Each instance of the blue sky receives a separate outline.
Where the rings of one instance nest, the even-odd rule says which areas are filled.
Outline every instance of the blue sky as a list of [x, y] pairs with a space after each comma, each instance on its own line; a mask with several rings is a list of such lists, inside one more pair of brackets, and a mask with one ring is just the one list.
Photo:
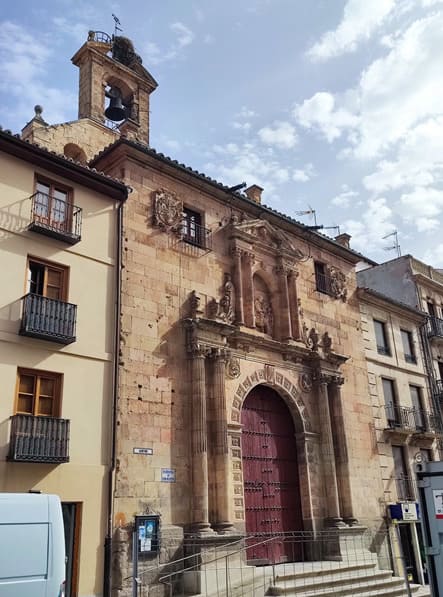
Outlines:
[[264, 187], [263, 203], [311, 225], [312, 217], [297, 213], [315, 208], [318, 225], [335, 226], [352, 235], [351, 246], [379, 262], [395, 257], [393, 237], [382, 238], [396, 230], [403, 255], [409, 252], [435, 266], [443, 268], [443, 240], [440, 229], [443, 206], [443, 0], [161, 0], [93, 1], [41, 0], [37, 3], [17, 0], [2, 6], [0, 30], [0, 89], [2, 100], [1, 126], [18, 132], [32, 116], [35, 103], [43, 105], [45, 120], [51, 124], [76, 119], [78, 72], [69, 59], [86, 39], [88, 29], [113, 32], [112, 12], [120, 18], [124, 34], [132, 39], [145, 65], [160, 85], [151, 98], [151, 146], [231, 186], [244, 181]]

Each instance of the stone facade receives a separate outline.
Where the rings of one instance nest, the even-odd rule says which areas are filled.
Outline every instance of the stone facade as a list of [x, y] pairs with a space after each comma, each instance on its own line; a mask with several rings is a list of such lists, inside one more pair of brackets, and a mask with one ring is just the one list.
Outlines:
[[[31, 121], [23, 133], [53, 149], [65, 148], [67, 139], [88, 158], [103, 149], [90, 166], [122, 179], [133, 190], [124, 208], [119, 373], [114, 491], [114, 587], [117, 594], [129, 594], [128, 578], [131, 574], [130, 544], [135, 515], [159, 514], [161, 537], [158, 561], [164, 564], [182, 555], [191, 540], [212, 543], [227, 537], [253, 531], [246, 522], [244, 472], [248, 464], [242, 455], [244, 401], [257, 388], [272, 389], [292, 418], [295, 434], [292, 450], [297, 453], [298, 470], [290, 471], [299, 481], [302, 520], [297, 530], [317, 531], [327, 526], [365, 525], [379, 527], [381, 486], [357, 299], [355, 265], [362, 258], [343, 243], [335, 242], [261, 205], [261, 189], [254, 185], [245, 196], [158, 154], [147, 145], [149, 128], [147, 117], [149, 93], [156, 87], [151, 76], [133, 64], [123, 64], [92, 36], [72, 60], [80, 67], [80, 120], [53, 127]], [[118, 85], [125, 95], [136, 99], [138, 119], [131, 116], [117, 130], [106, 129], [103, 122], [104, 84]], [[153, 565], [156, 555], [144, 559], [141, 570]]]

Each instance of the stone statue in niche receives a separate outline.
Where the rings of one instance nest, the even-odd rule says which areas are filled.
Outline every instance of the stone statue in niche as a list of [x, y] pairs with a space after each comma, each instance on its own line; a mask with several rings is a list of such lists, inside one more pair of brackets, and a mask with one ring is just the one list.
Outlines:
[[265, 295], [261, 294], [255, 297], [254, 302], [255, 324], [257, 329], [262, 332], [267, 334], [272, 335], [273, 331], [273, 325], [274, 321], [272, 307]]
[[190, 318], [193, 319], [197, 318], [198, 316], [202, 314], [202, 312], [200, 308], [200, 303], [201, 299], [199, 295], [197, 294], [195, 290], [193, 290], [190, 295], [189, 300], [189, 304]]
[[154, 224], [162, 228], [168, 232], [172, 231], [175, 232], [181, 230], [183, 215], [183, 203], [177, 197], [175, 193], [164, 189], [160, 189], [155, 193], [154, 204]]
[[234, 285], [231, 279], [231, 275], [227, 272], [225, 275], [225, 281], [223, 287], [223, 295], [220, 301], [219, 306], [219, 318], [228, 323], [233, 323], [235, 318], [234, 303]]
[[331, 353], [332, 349], [332, 340], [327, 331], [323, 334], [321, 344], [323, 351], [325, 355], [329, 355]]
[[341, 299], [344, 303], [347, 299], [346, 276], [339, 269], [333, 266], [328, 266], [329, 284], [330, 295], [337, 299]]
[[304, 328], [305, 342], [306, 346], [312, 350], [312, 351], [316, 352], [318, 351], [319, 343], [319, 335], [316, 331], [315, 328], [311, 328], [308, 332], [308, 327], [304, 324]]

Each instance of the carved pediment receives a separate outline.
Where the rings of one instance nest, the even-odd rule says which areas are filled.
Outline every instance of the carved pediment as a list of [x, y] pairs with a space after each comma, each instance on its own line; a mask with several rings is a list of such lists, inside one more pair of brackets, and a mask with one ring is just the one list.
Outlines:
[[287, 235], [275, 227], [265, 220], [257, 219], [239, 223], [232, 224], [232, 238], [240, 238], [254, 245], [260, 245], [282, 252], [289, 254], [298, 260], [304, 257], [303, 253], [292, 245]]

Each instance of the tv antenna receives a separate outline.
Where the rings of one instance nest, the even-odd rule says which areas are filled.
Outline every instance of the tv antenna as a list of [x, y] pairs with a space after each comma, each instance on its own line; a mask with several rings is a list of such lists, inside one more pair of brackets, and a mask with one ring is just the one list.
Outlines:
[[298, 216], [300, 216], [309, 215], [314, 221], [314, 225], [317, 226], [316, 214], [316, 210], [312, 208], [312, 207], [308, 205], [309, 209], [304, 211], [298, 211], [294, 213]]
[[309, 210], [295, 212], [296, 215], [299, 216], [307, 215], [314, 219], [314, 225], [307, 226], [308, 229], [313, 230], [335, 230], [337, 235], [341, 234], [340, 233], [340, 226], [326, 226], [317, 224], [316, 214], [316, 210], [309, 206]]
[[394, 237], [394, 244], [390, 246], [384, 247], [382, 248], [386, 251], [389, 251], [396, 250], [397, 254], [397, 258], [401, 256], [401, 251], [400, 246], [398, 242], [398, 234], [397, 230], [394, 231], [388, 234], [381, 238], [384, 240], [391, 237]]
[[112, 16], [113, 18], [115, 23], [114, 36], [116, 36], [118, 31], [122, 32], [121, 23], [117, 16], [113, 13], [112, 12]]

